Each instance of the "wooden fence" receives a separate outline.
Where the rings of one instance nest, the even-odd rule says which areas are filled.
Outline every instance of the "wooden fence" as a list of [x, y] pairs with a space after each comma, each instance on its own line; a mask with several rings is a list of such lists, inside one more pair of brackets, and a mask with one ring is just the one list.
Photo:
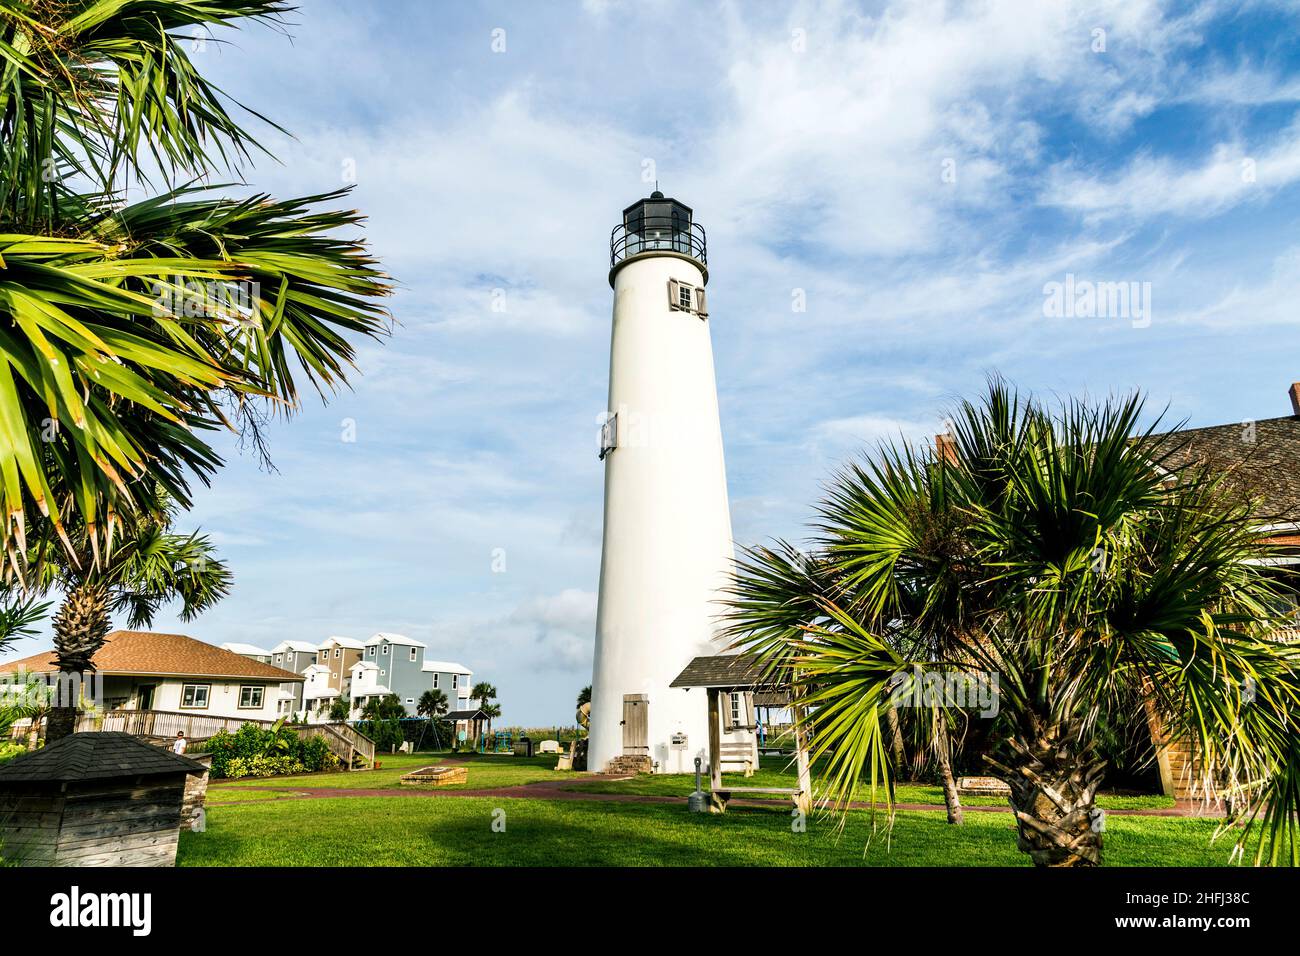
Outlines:
[[[81, 715], [76, 728], [77, 732], [115, 731], [160, 741], [172, 739], [182, 732], [193, 746], [223, 731], [235, 734], [243, 724], [253, 724], [265, 729], [274, 726], [275, 721], [150, 710], [120, 710], [98, 715]], [[375, 742], [346, 723], [340, 723], [284, 725], [303, 739], [318, 737], [324, 740], [346, 769], [357, 769], [357, 765], [372, 767], [375, 759]], [[30, 722], [25, 721], [21, 728], [14, 726], [14, 739], [25, 738], [30, 731]]]

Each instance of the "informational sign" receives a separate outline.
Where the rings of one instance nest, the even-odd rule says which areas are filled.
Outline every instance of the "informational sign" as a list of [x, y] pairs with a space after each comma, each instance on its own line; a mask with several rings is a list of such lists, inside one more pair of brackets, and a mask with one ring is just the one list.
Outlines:
[[671, 748], [675, 750], [683, 750], [687, 748], [688, 744], [688, 736], [683, 733], [675, 733], [671, 735], [670, 742]]

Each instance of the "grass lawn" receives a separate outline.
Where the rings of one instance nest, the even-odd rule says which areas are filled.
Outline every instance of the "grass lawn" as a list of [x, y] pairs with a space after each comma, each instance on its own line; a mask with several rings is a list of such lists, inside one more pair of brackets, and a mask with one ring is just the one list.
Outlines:
[[[842, 835], [831, 821], [813, 817], [803, 833], [792, 832], [791, 817], [784, 809], [734, 808], [724, 815], [690, 814], [684, 804], [644, 805], [522, 799], [412, 797], [376, 797], [266, 800], [246, 805], [210, 808], [205, 833], [181, 832], [179, 866], [526, 865], [1026, 866], [1026, 858], [1016, 850], [1012, 819], [1006, 814], [969, 814], [963, 827], [949, 827], [940, 813], [925, 811], [899, 813], [890, 846], [879, 836], [864, 856], [864, 845], [872, 831], [868, 812], [852, 812]], [[1209, 845], [1215, 823], [1202, 819], [1112, 817], [1107, 820], [1105, 851], [1108, 866], [1217, 866], [1227, 862], [1226, 844]], [[492, 825], [497, 810], [505, 811], [505, 832], [494, 832]]]
[[[640, 776], [625, 780], [573, 781], [566, 789], [575, 791], [605, 793], [627, 793], [684, 797], [694, 789], [694, 774], [658, 774]], [[749, 786], [793, 787], [796, 783], [796, 774], [786, 758], [765, 757], [760, 760], [760, 769], [748, 780], [741, 774], [725, 774], [724, 784], [740, 787]], [[1174, 801], [1172, 797], [1101, 794], [1097, 804], [1105, 809], [1118, 810], [1149, 809], [1173, 807]], [[915, 784], [899, 784], [896, 789], [896, 802], [906, 804], [910, 803], [943, 805], [942, 789], [937, 785]], [[978, 796], [962, 796], [964, 806], [1006, 806], [1006, 800], [1000, 797]], [[702, 779], [705, 792], [710, 789], [707, 775]], [[860, 799], [867, 800], [870, 796], [864, 792]], [[766, 795], [746, 795], [761, 799]], [[782, 796], [772, 796], [778, 800], [788, 800]]]
[[468, 769], [467, 783], [441, 788], [449, 790], [495, 788], [556, 779], [555, 756], [527, 758], [504, 755], [417, 753], [379, 756], [380, 769], [264, 778], [245, 778], [238, 780], [214, 780], [211, 785], [213, 792], [262, 787], [372, 789], [402, 789], [399, 777], [415, 769], [437, 764], [449, 759], [466, 762]]

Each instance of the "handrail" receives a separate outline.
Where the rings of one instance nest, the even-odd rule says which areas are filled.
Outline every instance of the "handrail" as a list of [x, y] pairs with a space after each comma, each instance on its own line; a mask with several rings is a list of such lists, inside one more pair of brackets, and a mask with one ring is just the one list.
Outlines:
[[612, 229], [610, 243], [610, 264], [612, 268], [620, 262], [640, 254], [659, 251], [674, 252], [696, 260], [702, 265], [707, 265], [707, 248], [705, 231], [699, 224], [677, 217], [660, 217], [648, 216], [635, 219], [632, 227], [627, 223], [621, 223]]

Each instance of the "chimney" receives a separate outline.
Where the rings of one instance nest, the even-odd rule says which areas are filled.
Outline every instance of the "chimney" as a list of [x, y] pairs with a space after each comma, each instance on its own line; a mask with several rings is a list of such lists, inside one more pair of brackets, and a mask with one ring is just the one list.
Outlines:
[[1289, 395], [1294, 415], [1300, 416], [1300, 382], [1296, 382], [1291, 384], [1289, 391]]
[[937, 455], [940, 459], [950, 464], [956, 464], [957, 460], [957, 452], [955, 440], [951, 434], [943, 433], [935, 435], [935, 447]]

